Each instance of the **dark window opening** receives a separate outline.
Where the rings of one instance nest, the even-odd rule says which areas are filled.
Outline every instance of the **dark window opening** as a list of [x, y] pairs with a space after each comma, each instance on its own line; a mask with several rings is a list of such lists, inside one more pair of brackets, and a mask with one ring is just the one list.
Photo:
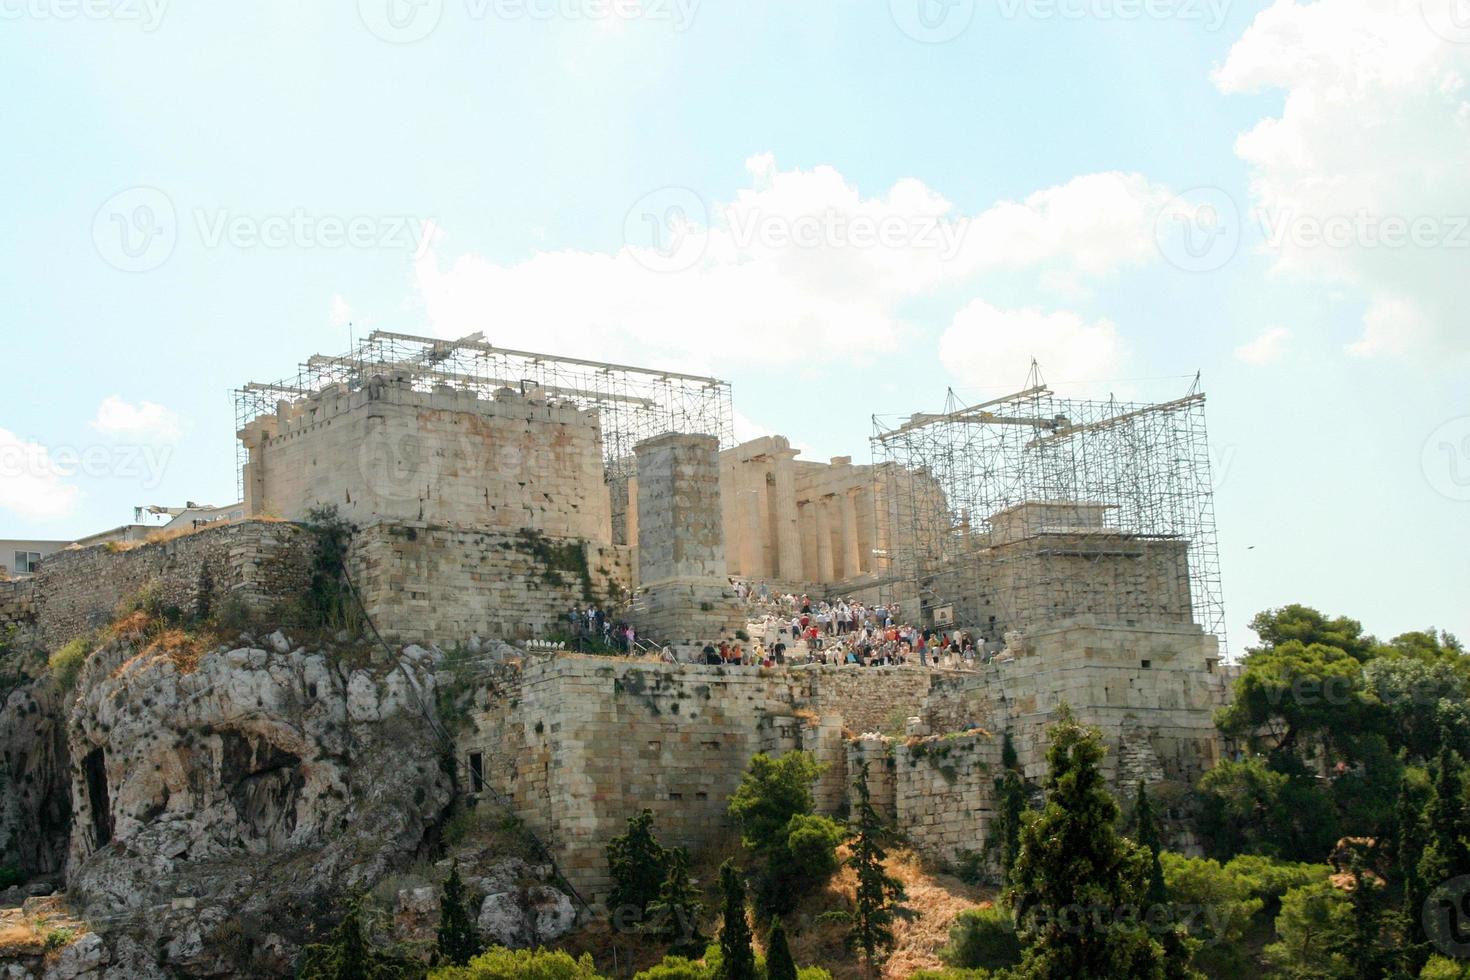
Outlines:
[[483, 755], [479, 752], [471, 752], [469, 756], [469, 767], [472, 792], [481, 792], [484, 787]]

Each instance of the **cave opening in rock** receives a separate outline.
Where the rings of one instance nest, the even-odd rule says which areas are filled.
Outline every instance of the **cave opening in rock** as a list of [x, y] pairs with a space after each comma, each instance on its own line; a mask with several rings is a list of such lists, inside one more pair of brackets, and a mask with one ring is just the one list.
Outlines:
[[112, 840], [113, 827], [104, 751], [100, 746], [87, 753], [83, 760], [83, 774], [86, 783], [96, 846], [99, 850]]

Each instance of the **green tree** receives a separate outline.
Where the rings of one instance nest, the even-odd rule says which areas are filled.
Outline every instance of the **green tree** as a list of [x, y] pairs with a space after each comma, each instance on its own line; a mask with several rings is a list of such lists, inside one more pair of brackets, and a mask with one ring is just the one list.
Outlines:
[[1374, 875], [1365, 873], [1361, 855], [1355, 852], [1352, 857], [1351, 872], [1353, 886], [1350, 898], [1352, 913], [1352, 932], [1348, 952], [1356, 980], [1382, 980], [1386, 973], [1390, 958], [1389, 951], [1383, 944], [1382, 929], [1383, 920], [1381, 886]]
[[1285, 756], [1280, 761], [1290, 772], [1277, 771], [1263, 758], [1257, 756], [1238, 761], [1224, 760], [1202, 776], [1199, 785], [1201, 809], [1198, 824], [1211, 853], [1224, 859], [1240, 853], [1254, 853], [1281, 859], [1321, 861], [1341, 835], [1333, 801], [1317, 779], [1298, 761]]
[[603, 980], [597, 972], [590, 954], [584, 954], [577, 960], [564, 951], [532, 950], [525, 949], [513, 950], [502, 947], [493, 947], [474, 958], [466, 966], [438, 968], [429, 974], [429, 980]]
[[481, 950], [474, 924], [469, 913], [467, 898], [456, 860], [452, 865], [450, 874], [442, 888], [440, 899], [440, 922], [437, 934], [437, 950], [445, 962], [455, 965], [464, 965]]
[[1406, 976], [1418, 976], [1431, 954], [1430, 942], [1423, 929], [1422, 910], [1431, 888], [1421, 874], [1421, 866], [1428, 843], [1429, 833], [1424, 814], [1433, 791], [1422, 770], [1415, 769], [1404, 772], [1395, 809], [1394, 838], [1394, 880], [1399, 893], [1398, 929], [1400, 942], [1399, 959], [1400, 972]]
[[1008, 732], [1003, 738], [1002, 755], [1003, 772], [994, 780], [996, 800], [996, 830], [993, 838], [997, 843], [1002, 885], [1007, 880], [1019, 850], [1022, 821], [1026, 808], [1026, 791], [1024, 779], [1019, 769], [1019, 761], [1011, 737]]
[[1284, 895], [1275, 925], [1278, 941], [1265, 947], [1266, 960], [1285, 978], [1292, 980], [1345, 980], [1354, 974], [1346, 951], [1350, 946], [1352, 930], [1352, 912], [1348, 896], [1330, 883], [1322, 882], [1293, 888]]
[[1279, 608], [1258, 613], [1248, 625], [1258, 635], [1264, 648], [1272, 648], [1294, 641], [1307, 645], [1320, 644], [1335, 647], [1361, 661], [1370, 660], [1376, 640], [1364, 634], [1360, 622], [1344, 617], [1329, 618], [1316, 609], [1298, 604], [1292, 604]]
[[1160, 980], [1172, 973], [1163, 944], [1150, 936], [1146, 924], [1118, 916], [1116, 910], [1141, 907], [1148, 892], [1150, 853], [1117, 833], [1118, 805], [1106, 788], [1100, 765], [1104, 752], [1099, 732], [1078, 724], [1064, 706], [1061, 718], [1050, 730], [1044, 809], [1029, 818], [1023, 830], [1021, 849], [1006, 896], [1017, 917], [1026, 948], [1020, 973], [1035, 980], [1130, 977]]
[[880, 952], [892, 949], [894, 942], [891, 925], [898, 916], [910, 914], [901, 904], [906, 897], [902, 882], [887, 874], [884, 864], [886, 852], [883, 846], [890, 833], [872, 804], [868, 781], [868, 763], [865, 762], [853, 784], [858, 794], [858, 804], [849, 841], [850, 856], [848, 860], [857, 877], [853, 926], [848, 938], [849, 948], [861, 951], [870, 972], [876, 972]]
[[610, 839], [606, 849], [609, 871], [613, 881], [607, 902], [615, 929], [642, 922], [647, 915], [649, 905], [657, 900], [668, 874], [669, 854], [655, 839], [652, 827], [653, 815], [651, 810], [645, 809], [629, 819], [626, 834]]
[[780, 917], [776, 915], [771, 923], [766, 946], [766, 980], [797, 980], [798, 972], [787, 942], [784, 926]]
[[720, 964], [716, 980], [756, 980], [757, 976], [750, 926], [747, 916], [745, 887], [738, 871], [732, 861], [727, 860], [720, 868], [720, 885], [722, 897], [722, 924], [719, 936]]
[[1000, 970], [1018, 965], [1021, 960], [1021, 945], [1016, 933], [1015, 923], [1008, 911], [998, 906], [965, 910], [958, 914], [951, 926], [947, 945], [939, 950], [939, 959], [954, 968]]
[[1470, 873], [1470, 827], [1467, 822], [1463, 760], [1446, 744], [1442, 743], [1434, 769], [1433, 795], [1426, 810], [1428, 837], [1418, 875], [1431, 887], [1449, 879]]
[[670, 853], [667, 875], [660, 889], [657, 899], [648, 906], [648, 918], [649, 932], [657, 938], [672, 943], [671, 954], [696, 956], [704, 949], [705, 941], [699, 930], [699, 918], [703, 911], [698, 892], [690, 878], [688, 854], [684, 848], [675, 848]]
[[408, 980], [422, 975], [422, 967], [377, 948], [370, 940], [364, 918], [361, 899], [353, 899], [348, 904], [346, 914], [330, 934], [326, 943], [308, 945], [305, 949], [299, 977], [303, 980]]
[[740, 830], [743, 844], [754, 856], [756, 909], [763, 914], [792, 911], [801, 896], [823, 882], [837, 869], [836, 848], [843, 836], [841, 826], [826, 817], [815, 815], [811, 786], [822, 769], [807, 752], [792, 751], [774, 759], [762, 753], [753, 757], [729, 803], [729, 813]]

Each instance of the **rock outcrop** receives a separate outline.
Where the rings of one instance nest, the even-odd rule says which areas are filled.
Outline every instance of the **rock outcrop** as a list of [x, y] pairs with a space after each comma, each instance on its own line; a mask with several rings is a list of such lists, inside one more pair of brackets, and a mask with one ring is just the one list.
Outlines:
[[[397, 867], [428, 857], [452, 793], [433, 719], [437, 653], [410, 646], [395, 659], [360, 649], [306, 651], [277, 633], [259, 645], [244, 636], [238, 648], [221, 647], [191, 662], [159, 651], [141, 653], [134, 642], [116, 639], [90, 655], [67, 705], [44, 706], [37, 691], [13, 691], [0, 722], [11, 771], [31, 774], [33, 783], [67, 779], [72, 810], [65, 901], [96, 933], [82, 933], [49, 958], [44, 977], [289, 976], [302, 944], [318, 940], [341, 895], [366, 890]], [[6, 806], [27, 815], [46, 812], [52, 793], [39, 790]], [[28, 842], [35, 866], [42, 867], [54, 840]]]

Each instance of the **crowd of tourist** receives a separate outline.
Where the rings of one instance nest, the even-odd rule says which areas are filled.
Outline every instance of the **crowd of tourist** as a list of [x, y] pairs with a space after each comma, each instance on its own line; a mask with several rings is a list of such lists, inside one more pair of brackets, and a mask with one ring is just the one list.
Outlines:
[[773, 593], [765, 582], [734, 581], [732, 587], [749, 612], [744, 641], [723, 640], [705, 644], [693, 657], [672, 647], [654, 648], [641, 640], [632, 624], [614, 618], [600, 606], [572, 607], [566, 615], [574, 637], [631, 655], [655, 650], [664, 662], [694, 661], [709, 664], [760, 666], [817, 665], [864, 667], [902, 665], [961, 668], [989, 662], [995, 655], [998, 644], [974, 637], [969, 630], [917, 627], [904, 622], [901, 604], [877, 602], [871, 606], [849, 596], [814, 600], [807, 594]]

